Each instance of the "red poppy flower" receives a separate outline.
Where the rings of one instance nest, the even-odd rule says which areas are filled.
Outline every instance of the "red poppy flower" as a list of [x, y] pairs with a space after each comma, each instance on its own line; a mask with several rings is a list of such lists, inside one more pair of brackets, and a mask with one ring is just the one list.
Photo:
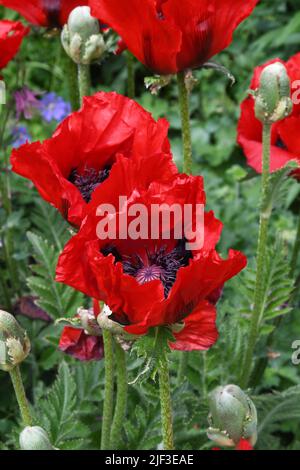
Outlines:
[[117, 195], [119, 185], [117, 163], [121, 155], [129, 158], [133, 165], [147, 168], [138, 184], [147, 186], [155, 178], [164, 180], [177, 171], [170, 153], [170, 146], [167, 138], [168, 124], [163, 118], [157, 122], [143, 108], [133, 101], [115, 93], [106, 93], [100, 92], [91, 97], [87, 97], [81, 110], [72, 114], [61, 123], [52, 138], [40, 143], [26, 144], [13, 152], [11, 159], [13, 171], [31, 180], [35, 185], [42, 197], [56, 207], [69, 222], [75, 226], [79, 226], [95, 194], [101, 191], [109, 201], [108, 193], [114, 191]]
[[[257, 89], [259, 85], [259, 81], [262, 70], [271, 63], [278, 62], [284, 63], [291, 81], [294, 98], [294, 108], [291, 116], [274, 124], [272, 128], [271, 160], [270, 165], [271, 173], [285, 166], [288, 161], [293, 160], [300, 162], [300, 137], [298, 131], [300, 127], [300, 54], [297, 54], [285, 63], [278, 59], [273, 60], [263, 65], [256, 68], [251, 83], [251, 89]], [[238, 142], [241, 146], [247, 159], [247, 163], [259, 173], [262, 171], [262, 125], [260, 121], [255, 118], [254, 101], [253, 97], [249, 96], [241, 105], [241, 115], [238, 126]]]
[[28, 34], [29, 30], [28, 28], [24, 27], [22, 23], [18, 21], [1, 20], [0, 23], [0, 69], [4, 68], [10, 60], [12, 60], [17, 53], [24, 37]]
[[0, 0], [0, 4], [16, 11], [32, 24], [35, 25], [47, 27], [59, 27], [65, 24], [71, 11], [76, 7], [88, 5], [88, 0], [28, 0], [25, 2], [22, 0]]
[[59, 344], [59, 349], [67, 354], [72, 356], [81, 361], [99, 360], [103, 358], [104, 354], [104, 349], [102, 336], [94, 336], [86, 334], [83, 328], [77, 328], [69, 326], [65, 326], [62, 332]]
[[[182, 221], [176, 217], [171, 221], [169, 240], [160, 221], [157, 237], [134, 239], [120, 236], [121, 230], [117, 223], [116, 235], [106, 240], [100, 240], [96, 235], [100, 218], [93, 209], [85, 219], [78, 234], [69, 241], [59, 259], [57, 270], [57, 279], [92, 297], [105, 302], [113, 313], [111, 318], [121, 324], [128, 333], [139, 335], [147, 333], [148, 329], [155, 326], [180, 324], [173, 330], [176, 341], [171, 347], [184, 350], [207, 349], [217, 340], [217, 332], [215, 324], [215, 307], [207, 301], [208, 296], [245, 267], [247, 259], [241, 253], [230, 250], [228, 259], [223, 260], [215, 250], [223, 226], [214, 216], [212, 212], [206, 214], [204, 220], [204, 245], [192, 249], [186, 246], [185, 239], [175, 235]], [[165, 182], [151, 182], [147, 188], [137, 188], [136, 181], [144, 178], [144, 168], [134, 169], [125, 158], [121, 157], [118, 165], [119, 177], [119, 194], [128, 195], [127, 212], [130, 215], [133, 204], [142, 204], [150, 214], [154, 204], [166, 204], [171, 208], [174, 203], [183, 211], [188, 203], [193, 209], [192, 226], [195, 227], [195, 209], [197, 204], [206, 204], [202, 178], [183, 175], [174, 175]], [[93, 202], [95, 208], [104, 201], [97, 196]], [[120, 215], [116, 213], [110, 220], [117, 219]], [[129, 217], [128, 225], [133, 220]], [[121, 214], [125, 212], [122, 206]]]
[[131, 52], [144, 64], [154, 72], [161, 74], [173, 74], [186, 69], [200, 66], [213, 56], [223, 50], [231, 43], [234, 30], [245, 18], [249, 16], [259, 0], [188, 0], [183, 3], [179, 0], [125, 0], [120, 8], [120, 0], [90, 0], [92, 14], [115, 30], [122, 38]]

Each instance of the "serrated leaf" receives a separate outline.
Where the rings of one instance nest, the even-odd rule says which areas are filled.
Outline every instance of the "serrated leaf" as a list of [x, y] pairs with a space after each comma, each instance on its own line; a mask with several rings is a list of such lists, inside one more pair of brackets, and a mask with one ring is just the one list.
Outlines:
[[55, 276], [56, 264], [59, 253], [59, 248], [49, 244], [48, 241], [31, 232], [27, 232], [27, 237], [33, 248], [34, 252], [35, 263], [30, 267], [34, 275], [27, 278], [27, 284], [32, 294], [38, 297], [37, 304], [47, 312], [51, 316], [55, 319], [68, 316], [74, 316], [78, 307], [82, 305], [84, 297], [81, 293], [63, 284], [59, 284], [55, 282]]
[[83, 438], [89, 435], [88, 429], [84, 424], [80, 422], [77, 405], [76, 392], [76, 385], [68, 367], [64, 362], [59, 366], [58, 376], [47, 395], [43, 400], [39, 400], [39, 408], [37, 417], [39, 424], [47, 430], [54, 446], [60, 448], [74, 448], [75, 443], [81, 447]]
[[144, 362], [142, 367], [139, 373], [131, 383], [132, 384], [150, 377], [150, 376], [154, 379], [161, 360], [164, 359], [167, 354], [170, 350], [169, 343], [175, 341], [171, 331], [168, 327], [157, 327], [155, 328], [150, 328], [146, 336], [141, 336], [134, 344], [132, 351], [136, 353], [137, 356], [143, 358]]

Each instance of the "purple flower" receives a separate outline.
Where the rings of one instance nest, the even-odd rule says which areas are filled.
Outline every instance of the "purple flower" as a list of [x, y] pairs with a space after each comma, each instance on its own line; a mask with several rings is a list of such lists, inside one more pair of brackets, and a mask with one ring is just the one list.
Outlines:
[[17, 126], [12, 129], [12, 134], [13, 138], [12, 143], [13, 148], [17, 148], [31, 140], [31, 137], [26, 127], [24, 126]]
[[35, 109], [39, 109], [41, 103], [36, 99], [37, 94], [26, 87], [25, 87], [20, 90], [16, 91], [14, 95], [16, 104], [16, 116], [18, 120], [23, 114], [26, 120], [32, 119], [33, 115]]
[[59, 122], [65, 118], [71, 111], [71, 105], [67, 102], [61, 97], [52, 92], [51, 92], [44, 95], [40, 102], [41, 106], [40, 110], [42, 116], [46, 122], [50, 122], [53, 120]]

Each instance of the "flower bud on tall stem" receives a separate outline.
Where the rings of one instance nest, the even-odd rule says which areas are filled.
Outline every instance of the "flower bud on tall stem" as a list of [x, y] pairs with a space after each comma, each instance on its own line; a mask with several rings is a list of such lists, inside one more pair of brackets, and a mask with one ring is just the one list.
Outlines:
[[265, 265], [268, 235], [269, 220], [271, 215], [271, 211], [267, 201], [270, 183], [271, 134], [272, 124], [285, 118], [292, 112], [292, 102], [290, 98], [290, 81], [285, 67], [280, 63], [275, 63], [266, 67], [261, 74], [259, 87], [254, 93], [256, 117], [263, 123], [263, 144], [262, 167], [261, 192], [261, 203], [259, 231], [257, 253], [257, 265], [254, 303], [247, 346], [242, 369], [240, 381], [241, 386], [245, 388], [248, 384], [251, 373], [253, 356], [261, 322], [263, 317], [263, 307], [264, 285]]
[[32, 425], [32, 420], [27, 400], [19, 367], [19, 364], [25, 360], [30, 351], [30, 342], [26, 332], [16, 320], [15, 317], [7, 312], [0, 310], [0, 369], [9, 372], [13, 385], [23, 422], [26, 425]]
[[78, 75], [79, 89], [81, 101], [83, 97], [89, 95], [90, 89], [90, 64], [95, 61], [101, 59], [105, 51], [105, 44], [100, 30], [99, 21], [91, 16], [90, 9], [87, 5], [75, 8], [70, 14], [67, 23], [64, 27], [61, 34], [61, 38], [62, 44], [66, 52], [78, 66]]

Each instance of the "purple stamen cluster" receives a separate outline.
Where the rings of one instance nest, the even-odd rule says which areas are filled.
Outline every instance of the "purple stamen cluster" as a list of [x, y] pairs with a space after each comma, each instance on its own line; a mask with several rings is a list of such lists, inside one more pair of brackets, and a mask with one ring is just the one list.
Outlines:
[[123, 272], [134, 277], [141, 285], [154, 280], [160, 280], [164, 287], [164, 294], [166, 298], [175, 282], [178, 270], [182, 267], [188, 266], [190, 258], [192, 260], [192, 252], [185, 250], [185, 240], [181, 240], [178, 244], [172, 251], [168, 252], [166, 247], [162, 247], [153, 253], [146, 252], [146, 260], [143, 260], [139, 255], [125, 256], [122, 257], [114, 247], [107, 247], [101, 251], [104, 255], [113, 254], [116, 262], [120, 261], [123, 265]]
[[81, 174], [78, 173], [77, 170], [72, 170], [72, 171], [69, 177], [69, 181], [75, 185], [79, 190], [86, 203], [90, 202], [93, 191], [103, 182], [109, 177], [110, 170], [111, 169], [107, 167], [101, 170], [96, 170], [93, 168], [85, 168], [83, 173]]

